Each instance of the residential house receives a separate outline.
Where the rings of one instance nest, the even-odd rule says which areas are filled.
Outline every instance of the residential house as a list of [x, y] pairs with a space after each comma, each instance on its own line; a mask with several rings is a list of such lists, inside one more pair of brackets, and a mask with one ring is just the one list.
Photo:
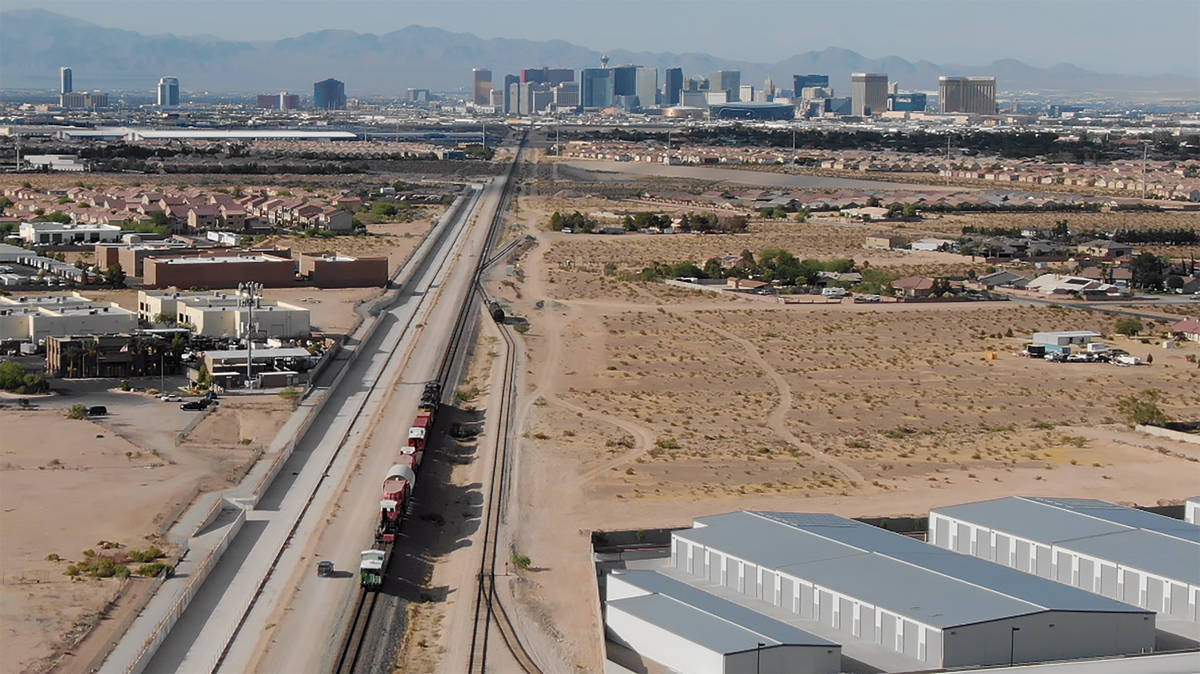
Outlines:
[[1078, 252], [1095, 257], [1114, 258], [1127, 257], [1132, 255], [1132, 248], [1130, 245], [1113, 241], [1097, 239], [1081, 244], [1076, 248]]
[[1169, 334], [1186, 339], [1190, 341], [1200, 342], [1200, 320], [1194, 319], [1184, 319], [1172, 325], [1168, 330]]
[[891, 282], [891, 288], [899, 294], [906, 298], [923, 298], [932, 295], [935, 284], [935, 279], [928, 277], [902, 277]]
[[189, 230], [203, 230], [214, 229], [220, 226], [220, 211], [218, 207], [208, 204], [197, 204], [190, 207], [187, 213], [187, 221]]

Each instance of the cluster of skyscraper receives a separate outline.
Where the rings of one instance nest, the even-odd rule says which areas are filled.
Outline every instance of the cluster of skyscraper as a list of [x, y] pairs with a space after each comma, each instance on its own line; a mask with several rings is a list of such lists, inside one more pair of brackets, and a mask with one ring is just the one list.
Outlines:
[[[107, 94], [102, 92], [76, 92], [73, 88], [73, 71], [71, 67], [63, 66], [60, 70], [60, 106], [69, 109], [92, 109], [108, 107], [109, 103]], [[156, 102], [158, 107], [165, 108], [177, 107], [180, 102], [180, 93], [179, 80], [175, 77], [168, 76], [160, 78], [156, 91]]]
[[[602, 57], [600, 67], [583, 68], [576, 83], [574, 70], [563, 68], [537, 68], [521, 70], [520, 75], [505, 75], [502, 81], [494, 81], [491, 69], [473, 69], [472, 102], [479, 106], [490, 106], [507, 114], [526, 115], [551, 111], [615, 108], [633, 112], [653, 108], [720, 108], [722, 114], [731, 109], [736, 117], [781, 118], [775, 109], [790, 104], [800, 116], [849, 115], [866, 117], [890, 112], [925, 112], [928, 104], [925, 92], [900, 92], [897, 84], [889, 83], [887, 74], [852, 73], [850, 96], [837, 98], [826, 74], [794, 75], [792, 92], [777, 91], [769, 76], [761, 89], [742, 83], [739, 70], [718, 70], [706, 77], [685, 78], [681, 68], [667, 68], [660, 84], [658, 68], [635, 65], [608, 66], [608, 56]], [[995, 114], [995, 77], [942, 77], [939, 81], [939, 113]]]
[[108, 107], [108, 94], [101, 92], [76, 92], [73, 88], [73, 70], [69, 67], [60, 67], [60, 86], [59, 103], [61, 107], [69, 109], [93, 109]]

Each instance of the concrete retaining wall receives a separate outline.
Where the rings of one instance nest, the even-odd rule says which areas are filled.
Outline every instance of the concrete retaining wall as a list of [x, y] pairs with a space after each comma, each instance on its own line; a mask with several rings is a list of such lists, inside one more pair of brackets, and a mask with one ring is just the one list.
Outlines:
[[128, 674], [141, 674], [174, 625], [182, 615], [192, 599], [211, 571], [214, 561], [220, 557], [240, 531], [246, 520], [246, 510], [238, 508], [236, 517], [228, 527], [220, 541], [196, 567], [192, 574], [188, 577], [185, 589], [175, 604], [153, 630], [151, 636], [147, 639], [135, 660], [127, 665], [124, 671]]
[[1159, 437], [1192, 444], [1200, 444], [1200, 435], [1187, 433], [1150, 425], [1137, 425], [1134, 429], [1140, 432]]

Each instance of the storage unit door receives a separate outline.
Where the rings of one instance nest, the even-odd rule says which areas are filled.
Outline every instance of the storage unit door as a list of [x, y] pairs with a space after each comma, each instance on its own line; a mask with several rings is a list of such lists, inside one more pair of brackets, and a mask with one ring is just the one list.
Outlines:
[[1116, 599], [1119, 598], [1117, 590], [1117, 567], [1105, 564], [1101, 566], [1101, 594], [1108, 597]]

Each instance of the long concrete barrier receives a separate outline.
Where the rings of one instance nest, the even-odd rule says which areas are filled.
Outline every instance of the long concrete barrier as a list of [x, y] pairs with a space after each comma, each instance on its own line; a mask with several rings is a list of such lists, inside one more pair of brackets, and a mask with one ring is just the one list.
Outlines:
[[[255, 506], [295, 450], [297, 438], [304, 436], [330, 397], [330, 393], [337, 389], [350, 369], [350, 363], [346, 362], [339, 370], [331, 383], [308, 408], [298, 422], [289, 421], [277, 435], [267, 454], [273, 454], [267, 466], [261, 462], [247, 473], [242, 484], [253, 484], [248, 493], [242, 488], [233, 488], [242, 495], [218, 499], [201, 518], [202, 523], [188, 534], [193, 536], [216, 519], [225, 506], [231, 505], [237, 509], [235, 519], [226, 529], [218, 543], [201, 561], [191, 567], [185, 588], [164, 615], [155, 625], [133, 659], [127, 663], [105, 662], [100, 671], [140, 674], [186, 609], [218, 560], [244, 525], [248, 510]], [[472, 194], [458, 197], [395, 277], [396, 287], [377, 300], [370, 310], [370, 319], [358, 322], [357, 327], [362, 333], [355, 336], [358, 341], [351, 358], [356, 358], [362, 346], [370, 342], [380, 325], [382, 313], [401, 299], [405, 286], [416, 271], [411, 261], [424, 259], [442, 237], [446, 229], [466, 205], [475, 201], [483, 190], [475, 189]]]
[[240, 531], [246, 520], [247, 510], [237, 507], [235, 518], [227, 527], [219, 542], [194, 568], [181, 595], [154, 628], [133, 661], [127, 664], [123, 670], [127, 674], [141, 674], [171, 629], [183, 614], [189, 604], [212, 570], [215, 560], [221, 556]]
[[1182, 432], [1156, 426], [1146, 425], [1136, 425], [1134, 429], [1140, 432], [1159, 437], [1192, 444], [1200, 444], [1200, 435]]

